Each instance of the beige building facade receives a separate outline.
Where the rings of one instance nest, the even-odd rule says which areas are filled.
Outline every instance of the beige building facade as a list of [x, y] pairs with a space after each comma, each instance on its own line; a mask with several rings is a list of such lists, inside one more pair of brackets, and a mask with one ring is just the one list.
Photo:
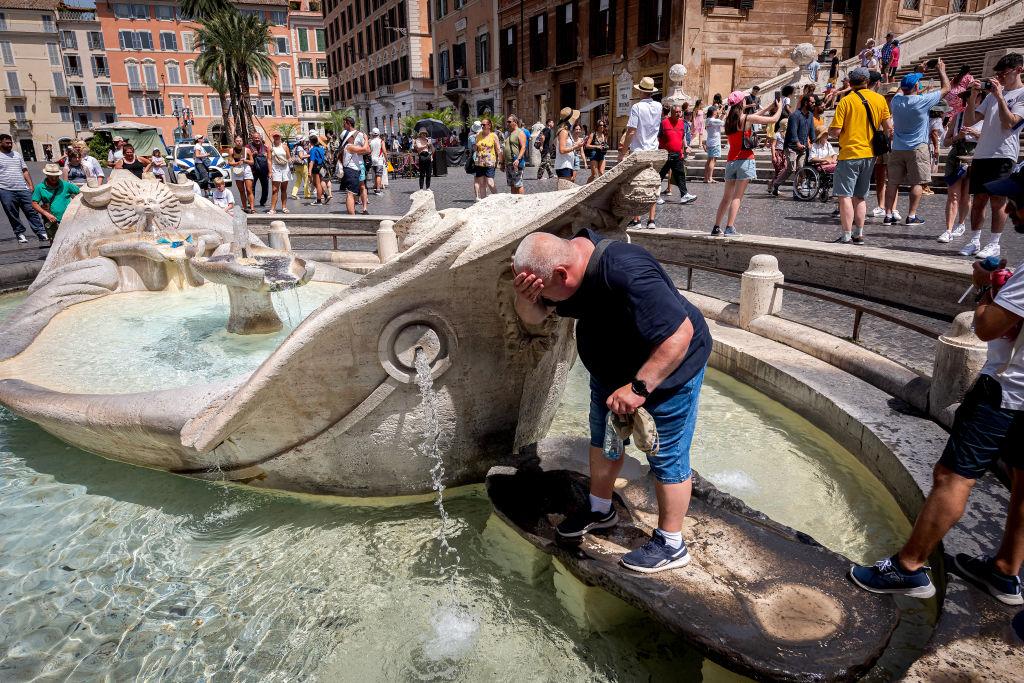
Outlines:
[[495, 28], [498, 24], [498, 3], [494, 0], [435, 0], [432, 4], [431, 32], [433, 40], [436, 97], [440, 104], [452, 106], [463, 120], [469, 120], [486, 112], [501, 113], [501, 100], [497, 65], [496, 32]]
[[[72, 113], [72, 121], [75, 131], [80, 134], [95, 125], [115, 122], [116, 114], [108, 60], [101, 27], [94, 10], [69, 7], [61, 4], [57, 10], [59, 35], [65, 79], [65, 97]], [[62, 97], [59, 88], [55, 97]]]
[[323, 131], [323, 117], [331, 108], [328, 74], [326, 33], [324, 29], [323, 6], [321, 0], [293, 0], [289, 14], [289, 23], [294, 60], [294, 81], [283, 69], [279, 75], [278, 80], [282, 95], [293, 94], [297, 108], [296, 112], [299, 122], [299, 133], [303, 135]]
[[61, 145], [70, 142], [75, 136], [71, 106], [67, 96], [63, 57], [59, 40], [56, 0], [0, 0], [0, 69], [4, 71], [0, 87], [4, 119], [0, 129], [13, 135], [15, 148], [28, 160], [42, 160], [59, 157]]

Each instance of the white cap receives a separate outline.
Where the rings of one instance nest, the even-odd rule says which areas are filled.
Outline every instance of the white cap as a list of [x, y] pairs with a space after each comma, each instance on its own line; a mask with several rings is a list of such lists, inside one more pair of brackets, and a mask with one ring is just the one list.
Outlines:
[[375, 127], [371, 130], [371, 134], [375, 135], [379, 135], [381, 133], [380, 132], [379, 128]]

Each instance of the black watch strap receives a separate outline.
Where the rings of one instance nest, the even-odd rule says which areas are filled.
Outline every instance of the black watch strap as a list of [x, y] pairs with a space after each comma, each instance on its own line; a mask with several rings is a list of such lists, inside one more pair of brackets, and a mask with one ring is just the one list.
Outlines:
[[634, 378], [631, 383], [631, 389], [635, 394], [645, 398], [649, 397], [649, 392], [645, 382], [638, 378]]

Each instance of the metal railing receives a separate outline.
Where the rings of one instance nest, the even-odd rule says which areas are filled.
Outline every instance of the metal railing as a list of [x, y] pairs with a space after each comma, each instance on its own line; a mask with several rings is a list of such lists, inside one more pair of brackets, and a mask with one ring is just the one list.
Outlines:
[[82, 67], [76, 67], [66, 66], [65, 71], [66, 75], [70, 77], [83, 77]]
[[[805, 287], [784, 283], [776, 283], [775, 288], [779, 290], [788, 291], [812, 297], [830, 303], [845, 307], [854, 311], [853, 328], [851, 338], [855, 341], [860, 341], [860, 332], [863, 316], [867, 314], [936, 340], [940, 337], [940, 333], [917, 324], [903, 319], [875, 307], [859, 303], [852, 302]], [[687, 269], [686, 290], [692, 291], [693, 270], [699, 270], [738, 279], [742, 278], [742, 273], [724, 270], [690, 263], [659, 259], [663, 264]]]
[[103, 106], [112, 107], [115, 103], [113, 96], [97, 96], [97, 106]]
[[29, 131], [32, 127], [32, 121], [28, 119], [18, 119], [16, 118], [13, 123], [15, 129], [21, 131]]
[[93, 77], [110, 77], [110, 72], [109, 68], [99, 68], [93, 67]]
[[70, 104], [73, 106], [84, 107], [88, 106], [88, 98], [84, 96], [78, 96], [72, 95], [70, 98]]

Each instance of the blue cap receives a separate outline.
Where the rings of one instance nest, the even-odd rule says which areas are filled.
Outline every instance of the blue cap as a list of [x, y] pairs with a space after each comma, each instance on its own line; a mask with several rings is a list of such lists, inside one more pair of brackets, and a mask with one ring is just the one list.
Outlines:
[[906, 75], [902, 78], [900, 86], [902, 90], [909, 91], [918, 85], [919, 81], [923, 78], [923, 73], [911, 73]]

